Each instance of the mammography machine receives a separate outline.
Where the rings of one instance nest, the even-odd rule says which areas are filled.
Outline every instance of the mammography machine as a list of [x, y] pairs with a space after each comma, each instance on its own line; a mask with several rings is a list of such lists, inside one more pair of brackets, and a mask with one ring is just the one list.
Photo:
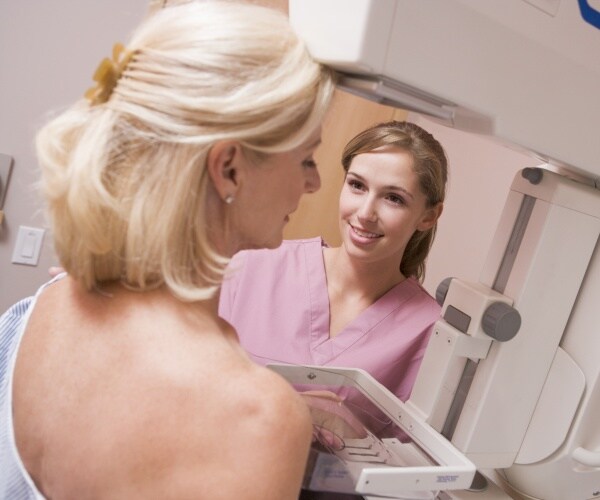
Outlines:
[[[458, 277], [446, 280], [438, 288], [437, 299], [443, 305], [410, 400], [399, 407], [447, 441], [471, 463], [497, 482], [508, 495], [491, 496], [490, 489], [466, 493], [464, 498], [533, 498], [547, 500], [600, 499], [600, 248], [600, 2], [593, 0], [290, 0], [290, 19], [315, 57], [339, 71], [339, 87], [365, 98], [428, 115], [449, 126], [495, 138], [500, 142], [540, 158], [540, 168], [528, 168], [516, 175], [478, 283], [465, 282]], [[463, 498], [458, 491], [439, 487], [448, 498]]]

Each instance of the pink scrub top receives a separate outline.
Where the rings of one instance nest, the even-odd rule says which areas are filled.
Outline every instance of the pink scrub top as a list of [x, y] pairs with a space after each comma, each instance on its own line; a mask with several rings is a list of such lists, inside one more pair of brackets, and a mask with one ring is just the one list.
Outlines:
[[320, 237], [311, 239], [286, 241], [275, 250], [252, 250], [239, 252], [232, 261], [221, 291], [219, 314], [237, 330], [241, 344], [257, 363], [265, 365], [271, 362], [359, 368], [364, 369], [403, 401], [408, 400], [433, 325], [440, 315], [440, 307], [415, 279], [409, 278], [395, 286], [364, 311], [334, 338], [329, 338], [329, 301], [323, 255], [324, 243]]

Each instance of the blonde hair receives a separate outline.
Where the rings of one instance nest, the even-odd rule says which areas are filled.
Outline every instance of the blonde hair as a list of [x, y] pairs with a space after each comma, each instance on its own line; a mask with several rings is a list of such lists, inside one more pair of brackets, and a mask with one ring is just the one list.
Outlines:
[[133, 289], [144, 290], [164, 284], [181, 300], [201, 300], [212, 296], [219, 286], [227, 260], [216, 251], [207, 232], [206, 194], [209, 181], [205, 166], [208, 151], [217, 140], [239, 140], [244, 150], [265, 154], [288, 151], [303, 143], [322, 119], [333, 90], [332, 73], [312, 59], [282, 13], [267, 8], [235, 2], [207, 1], [176, 5], [156, 11], [143, 22], [132, 37], [126, 49], [133, 54], [107, 102], [92, 106], [84, 99], [43, 127], [35, 139], [42, 172], [41, 188], [46, 199], [57, 255], [67, 272], [89, 289], [103, 282], [119, 280]]
[[[413, 170], [418, 176], [420, 188], [427, 200], [427, 206], [431, 208], [444, 201], [448, 174], [447, 157], [441, 144], [428, 132], [414, 123], [403, 121], [391, 121], [375, 125], [361, 132], [346, 145], [342, 154], [342, 164], [345, 171], [349, 169], [352, 161], [356, 156], [384, 146], [396, 146], [410, 153], [413, 158]], [[405, 277], [411, 276], [423, 282], [425, 274], [425, 262], [434, 240], [437, 227], [437, 221], [432, 228], [424, 231], [415, 231], [405, 248], [400, 265], [400, 270]]]

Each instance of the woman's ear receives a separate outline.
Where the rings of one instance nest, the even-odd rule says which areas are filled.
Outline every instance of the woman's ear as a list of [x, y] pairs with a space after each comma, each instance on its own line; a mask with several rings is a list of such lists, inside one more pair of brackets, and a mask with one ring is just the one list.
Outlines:
[[443, 203], [439, 202], [434, 206], [426, 210], [424, 215], [418, 225], [416, 229], [419, 231], [426, 231], [430, 229], [434, 226], [441, 215], [443, 211]]
[[235, 196], [239, 188], [243, 174], [242, 163], [244, 158], [241, 146], [238, 142], [232, 141], [220, 141], [213, 145], [208, 154], [207, 161], [207, 165], [208, 173], [218, 194], [223, 201], [230, 203]]

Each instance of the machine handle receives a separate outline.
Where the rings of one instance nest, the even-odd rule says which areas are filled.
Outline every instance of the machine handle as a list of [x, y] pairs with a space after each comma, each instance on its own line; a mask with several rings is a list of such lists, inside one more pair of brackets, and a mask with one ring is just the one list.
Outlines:
[[600, 466], [600, 452], [596, 451], [591, 451], [581, 447], [577, 447], [572, 453], [572, 458], [577, 462], [585, 466], [599, 468]]
[[438, 286], [436, 290], [436, 302], [442, 307], [448, 292], [451, 282], [453, 278], [449, 277], [443, 280]]
[[487, 307], [482, 318], [482, 328], [485, 333], [496, 340], [502, 342], [510, 340], [516, 335], [520, 328], [521, 324], [521, 318], [518, 311], [508, 304], [501, 302], [495, 302]]

